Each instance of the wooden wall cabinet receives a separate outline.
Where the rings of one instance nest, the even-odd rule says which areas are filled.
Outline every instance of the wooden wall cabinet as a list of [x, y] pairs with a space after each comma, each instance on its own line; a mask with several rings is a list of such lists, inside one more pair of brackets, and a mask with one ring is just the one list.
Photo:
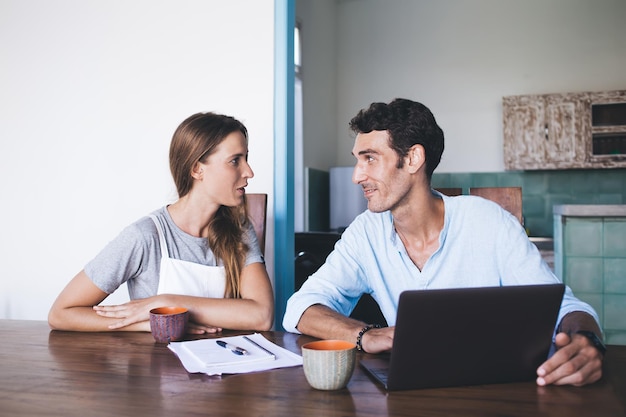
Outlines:
[[534, 170], [584, 168], [609, 168], [626, 167], [626, 90], [622, 91], [510, 96], [503, 98], [504, 163], [507, 170]]

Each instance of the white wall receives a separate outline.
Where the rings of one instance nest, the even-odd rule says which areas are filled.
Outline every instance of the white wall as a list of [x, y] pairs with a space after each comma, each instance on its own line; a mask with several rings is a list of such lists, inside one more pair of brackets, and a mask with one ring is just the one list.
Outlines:
[[[269, 273], [273, 277], [273, 93], [274, 1], [249, 0], [210, 1], [204, 0], [84, 0], [0, 0], [0, 178], [2, 227], [0, 235], [0, 318], [45, 319], [50, 305], [66, 283], [110, 240], [126, 225], [176, 198], [167, 160], [169, 141], [177, 125], [186, 117], [198, 111], [215, 111], [235, 116], [247, 125], [250, 135], [250, 162], [255, 172], [247, 191], [270, 193], [266, 257]], [[114, 296], [112, 301], [126, 299], [124, 294]]]
[[[389, 101], [396, 97], [406, 97], [422, 102], [432, 110], [446, 135], [446, 148], [438, 172], [503, 172], [501, 102], [505, 95], [581, 91], [599, 91], [626, 88], [626, 1], [619, 0], [335, 0], [336, 28], [327, 30], [323, 25], [334, 21], [316, 18], [328, 8], [320, 4], [315, 14], [300, 4], [312, 5], [310, 0], [298, 0], [298, 13], [303, 22], [303, 36], [309, 35], [316, 44], [303, 50], [305, 151], [309, 140], [318, 145], [318, 133], [307, 136], [306, 126], [336, 123], [337, 149], [324, 149], [328, 159], [335, 157], [334, 165], [354, 165], [350, 152], [353, 142], [347, 123], [359, 110], [374, 101]], [[331, 118], [318, 111], [328, 105], [329, 95], [321, 96], [322, 87], [315, 84], [307, 85], [310, 60], [318, 68], [325, 49], [328, 60], [336, 66], [335, 80], [336, 88], [331, 92], [337, 111]], [[311, 167], [325, 169], [319, 159], [309, 159]], [[329, 42], [324, 35], [335, 32], [336, 42]], [[315, 96], [306, 97], [312, 88]], [[322, 151], [317, 147], [315, 156]]]
[[301, 23], [302, 46], [303, 114], [303, 163], [305, 167], [311, 167], [328, 171], [330, 167], [335, 166], [335, 158], [334, 154], [337, 141], [336, 131], [337, 121], [336, 82], [337, 76], [337, 58], [336, 53], [338, 20], [336, 6], [337, 0], [296, 0], [296, 17]]

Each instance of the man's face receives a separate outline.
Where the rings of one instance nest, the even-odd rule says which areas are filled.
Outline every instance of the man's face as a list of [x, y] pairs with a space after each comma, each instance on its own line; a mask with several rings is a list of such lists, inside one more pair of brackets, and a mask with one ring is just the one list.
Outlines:
[[389, 135], [387, 131], [374, 131], [357, 135], [352, 152], [357, 160], [353, 173], [352, 181], [363, 188], [365, 197], [368, 201], [368, 209], [373, 212], [382, 212], [388, 210], [392, 210], [399, 205], [407, 195], [411, 185], [409, 173], [404, 168], [397, 168], [398, 160], [398, 155], [389, 145]]

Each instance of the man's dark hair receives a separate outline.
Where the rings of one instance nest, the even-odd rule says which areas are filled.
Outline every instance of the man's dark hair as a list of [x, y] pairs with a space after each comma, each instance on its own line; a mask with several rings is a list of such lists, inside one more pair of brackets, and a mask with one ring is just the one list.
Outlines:
[[367, 109], [363, 109], [351, 120], [349, 126], [354, 133], [368, 133], [372, 131], [388, 131], [390, 139], [389, 144], [399, 157], [397, 167], [401, 169], [404, 163], [403, 159], [408, 153], [410, 148], [416, 144], [422, 145], [425, 151], [426, 165], [426, 174], [429, 182], [435, 169], [439, 164], [444, 148], [444, 135], [442, 129], [438, 126], [432, 113], [427, 107], [420, 103], [406, 99], [398, 98], [388, 104], [379, 102], [372, 103]]

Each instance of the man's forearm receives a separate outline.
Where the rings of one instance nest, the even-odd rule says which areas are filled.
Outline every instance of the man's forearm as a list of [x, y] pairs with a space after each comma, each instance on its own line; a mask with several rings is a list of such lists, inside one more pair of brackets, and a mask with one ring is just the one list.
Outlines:
[[594, 332], [598, 337], [602, 338], [602, 332], [594, 318], [586, 312], [579, 311], [575, 311], [565, 315], [562, 320], [558, 328], [558, 332], [564, 332], [569, 334], [573, 334], [582, 330]]
[[308, 308], [302, 315], [298, 323], [297, 328], [301, 333], [323, 339], [338, 339], [355, 342], [359, 332], [365, 325], [365, 323], [345, 316], [323, 305], [317, 304]]

